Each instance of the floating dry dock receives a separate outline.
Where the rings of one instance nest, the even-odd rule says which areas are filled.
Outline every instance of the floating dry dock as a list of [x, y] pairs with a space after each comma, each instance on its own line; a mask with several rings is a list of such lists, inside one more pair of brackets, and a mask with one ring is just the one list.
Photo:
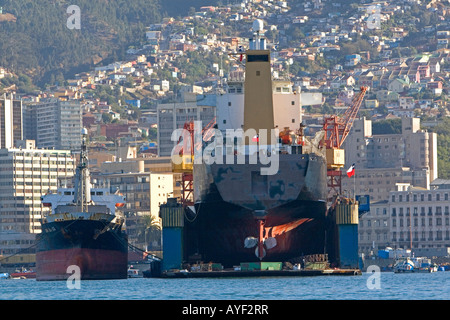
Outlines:
[[246, 263], [242, 263], [234, 268], [223, 269], [221, 265], [212, 263], [198, 265], [188, 271], [187, 269], [172, 269], [163, 271], [159, 276], [165, 278], [211, 278], [234, 277], [262, 277], [309, 276], [338, 275], [345, 275], [349, 276], [354, 275], [362, 275], [360, 269], [348, 268], [341, 268], [320, 267], [328, 264], [326, 262], [320, 263], [308, 263], [307, 268], [283, 268], [283, 263], [279, 262], [250, 262]]
[[194, 271], [196, 272], [179, 270], [175, 271], [166, 271], [162, 273], [160, 277], [165, 278], [211, 278], [234, 277], [282, 277], [286, 276], [290, 277], [311, 276], [338, 275], [346, 276], [359, 275], [363, 273], [358, 269], [326, 269], [324, 270], [256, 270], [246, 271], [238, 270], [240, 271], [233, 270], [211, 271]]

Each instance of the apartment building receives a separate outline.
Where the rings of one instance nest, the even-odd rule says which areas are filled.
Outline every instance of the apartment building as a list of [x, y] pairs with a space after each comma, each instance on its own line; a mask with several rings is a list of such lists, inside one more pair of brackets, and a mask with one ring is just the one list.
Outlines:
[[148, 226], [148, 220], [154, 219], [159, 220], [159, 206], [167, 201], [168, 198], [173, 196], [175, 183], [173, 173], [156, 173], [145, 171], [144, 166], [144, 161], [136, 159], [119, 162], [104, 162], [101, 166], [100, 172], [92, 174], [92, 178], [99, 184], [109, 187], [111, 192], [119, 192], [124, 195], [126, 200], [125, 205], [121, 210], [125, 217], [126, 231], [128, 235], [130, 244], [138, 247], [144, 250], [149, 245], [146, 241], [145, 233]]
[[414, 186], [429, 189], [431, 182], [437, 178], [437, 134], [420, 129], [420, 118], [402, 118], [402, 130], [400, 134], [386, 134], [372, 135], [372, 121], [364, 118], [355, 120], [351, 131], [343, 145], [345, 152], [345, 162], [347, 167], [355, 163], [355, 177], [350, 179], [345, 176], [342, 181], [342, 189], [361, 194], [369, 194], [373, 202], [387, 200], [390, 191], [394, 189], [396, 183], [409, 183]]
[[216, 117], [216, 109], [214, 99], [205, 99], [200, 95], [196, 101], [188, 101], [160, 104], [157, 105], [157, 115], [158, 131], [157, 135], [158, 145], [158, 155], [162, 157], [170, 156], [173, 149], [177, 142], [171, 140], [172, 134], [177, 128], [183, 128], [186, 122], [193, 121], [201, 121], [202, 127], [204, 127]]
[[64, 101], [54, 98], [48, 98], [36, 103], [25, 104], [24, 109], [24, 137], [27, 139], [35, 139], [37, 148], [51, 148], [67, 150], [80, 150], [81, 146], [81, 139], [80, 134], [82, 127], [82, 118], [81, 105], [79, 101], [73, 100]]
[[49, 208], [43, 207], [40, 197], [50, 191], [56, 191], [59, 179], [68, 179], [74, 176], [75, 162], [69, 150], [62, 150], [36, 149], [34, 141], [30, 140], [18, 141], [16, 148], [0, 148], [0, 253], [5, 254], [13, 254], [30, 247], [35, 242], [35, 234], [41, 232], [40, 218], [49, 213]]
[[394, 248], [412, 249], [413, 252], [425, 249], [434, 249], [450, 247], [450, 180], [437, 179], [430, 185], [431, 189], [415, 187], [408, 183], [397, 183], [395, 189], [390, 192], [389, 199], [383, 201], [371, 203], [371, 211], [360, 218], [359, 229], [359, 251], [366, 254], [376, 254], [378, 249], [383, 249], [387, 246]]
[[22, 140], [23, 136], [23, 132], [22, 109], [22, 101], [15, 99], [12, 94], [8, 96], [5, 93], [0, 99], [0, 148], [12, 148], [16, 140]]

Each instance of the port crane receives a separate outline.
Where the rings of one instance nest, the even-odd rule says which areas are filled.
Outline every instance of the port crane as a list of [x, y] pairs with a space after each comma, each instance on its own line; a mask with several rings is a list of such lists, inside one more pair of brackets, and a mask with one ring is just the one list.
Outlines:
[[209, 141], [214, 135], [214, 130], [216, 123], [216, 118], [214, 117], [206, 126], [202, 128], [201, 134], [202, 140], [196, 142], [194, 138], [195, 128], [193, 120], [185, 122], [183, 129], [189, 133], [189, 137], [180, 137], [178, 143], [179, 145], [182, 139], [183, 139], [182, 145], [179, 151], [179, 155], [182, 157], [182, 161], [179, 165], [172, 162], [172, 172], [177, 173], [181, 173], [181, 201], [183, 206], [189, 206], [193, 205], [193, 168], [195, 151], [201, 150], [204, 141]]
[[345, 164], [345, 155], [344, 151], [341, 147], [348, 135], [352, 127], [365, 95], [367, 87], [362, 86], [359, 93], [354, 97], [351, 104], [342, 116], [334, 115], [325, 118], [324, 120], [323, 129], [325, 133], [323, 140], [323, 143], [326, 149], [327, 168], [328, 200], [332, 201], [334, 196], [342, 194], [342, 183], [341, 169]]

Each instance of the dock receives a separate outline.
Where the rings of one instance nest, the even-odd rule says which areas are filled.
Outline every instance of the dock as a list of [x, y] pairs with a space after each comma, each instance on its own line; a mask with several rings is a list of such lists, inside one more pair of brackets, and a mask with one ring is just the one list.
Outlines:
[[246, 271], [242, 270], [232, 270], [210, 271], [203, 271], [171, 270], [162, 272], [159, 278], [214, 278], [237, 277], [293, 277], [316, 276], [336, 275], [345, 276], [363, 275], [360, 269], [325, 269], [323, 270], [250, 270]]

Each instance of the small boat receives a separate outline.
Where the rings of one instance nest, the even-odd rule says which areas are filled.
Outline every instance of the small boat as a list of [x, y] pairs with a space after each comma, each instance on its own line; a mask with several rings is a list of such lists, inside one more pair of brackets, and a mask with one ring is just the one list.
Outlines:
[[134, 269], [132, 265], [128, 268], [127, 272], [128, 276], [128, 278], [136, 278], [140, 277], [139, 273], [139, 269]]
[[406, 257], [408, 258], [402, 258], [398, 259], [393, 267], [394, 273], [403, 273], [407, 272], [416, 273], [429, 273], [437, 271], [437, 266], [432, 263], [430, 259], [424, 257], [420, 257], [412, 258]]
[[408, 258], [401, 258], [397, 260], [393, 267], [394, 273], [400, 273], [409, 272], [413, 272], [414, 268], [414, 263]]
[[10, 277], [14, 279], [32, 279], [36, 278], [36, 272], [32, 270], [26, 270], [26, 269], [22, 271], [17, 271], [13, 273], [10, 274]]
[[10, 274], [8, 273], [0, 273], [0, 280], [4, 279], [8, 279], [10, 278]]

